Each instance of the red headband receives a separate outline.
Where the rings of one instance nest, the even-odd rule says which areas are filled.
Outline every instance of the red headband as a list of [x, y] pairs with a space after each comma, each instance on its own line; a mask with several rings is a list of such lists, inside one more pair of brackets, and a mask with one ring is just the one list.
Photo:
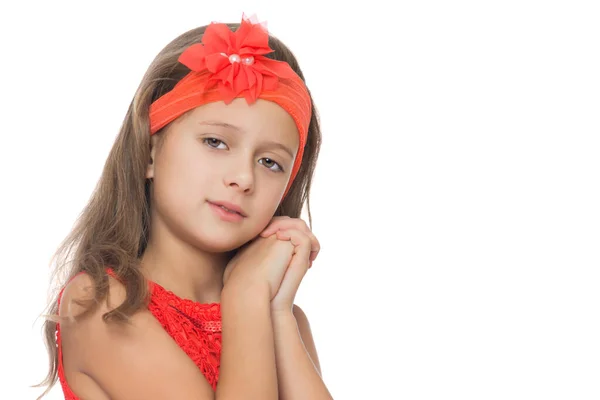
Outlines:
[[180, 56], [178, 61], [192, 70], [175, 85], [173, 89], [152, 103], [150, 107], [150, 134], [153, 134], [189, 110], [208, 103], [222, 101], [228, 104], [236, 98], [244, 97], [249, 105], [259, 99], [275, 102], [291, 115], [299, 132], [299, 146], [288, 185], [284, 193], [285, 197], [300, 167], [305, 146], [312, 112], [310, 95], [303, 81], [286, 62], [273, 60], [264, 56], [274, 51], [268, 45], [268, 32], [264, 26], [253, 22], [243, 17], [240, 27], [233, 33], [226, 24], [212, 23], [207, 27], [200, 43], [191, 45]]

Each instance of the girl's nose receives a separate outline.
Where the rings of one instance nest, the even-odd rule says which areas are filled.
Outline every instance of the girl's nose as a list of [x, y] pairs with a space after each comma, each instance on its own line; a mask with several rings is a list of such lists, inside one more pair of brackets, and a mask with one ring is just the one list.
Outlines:
[[248, 165], [241, 165], [239, 164], [233, 167], [225, 178], [225, 185], [229, 187], [234, 188], [241, 192], [246, 193], [252, 192], [254, 186], [254, 182], [253, 169], [249, 162]]

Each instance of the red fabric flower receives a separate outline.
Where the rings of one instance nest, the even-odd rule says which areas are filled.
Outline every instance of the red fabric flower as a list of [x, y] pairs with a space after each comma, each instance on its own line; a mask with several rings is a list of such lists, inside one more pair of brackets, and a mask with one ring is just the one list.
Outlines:
[[287, 63], [270, 59], [264, 56], [274, 51], [268, 45], [269, 36], [265, 27], [260, 24], [255, 24], [244, 17], [239, 28], [235, 32], [231, 31], [227, 25], [220, 23], [213, 23], [207, 27], [201, 42], [190, 46], [180, 55], [179, 61], [193, 71], [200, 72], [209, 71], [211, 75], [207, 82], [205, 91], [217, 85], [223, 96], [223, 100], [228, 104], [242, 93], [249, 104], [255, 101], [263, 90], [271, 91], [276, 90], [279, 78], [292, 78], [295, 73]]

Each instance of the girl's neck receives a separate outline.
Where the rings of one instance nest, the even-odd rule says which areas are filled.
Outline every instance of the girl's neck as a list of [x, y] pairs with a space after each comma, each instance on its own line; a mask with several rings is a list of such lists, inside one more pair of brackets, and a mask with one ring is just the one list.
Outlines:
[[223, 272], [230, 257], [227, 253], [211, 253], [199, 250], [186, 243], [174, 238], [158, 237], [154, 234], [155, 240], [150, 240], [141, 260], [141, 269], [147, 279], [157, 283], [180, 297], [201, 303], [216, 303], [220, 302], [221, 291], [223, 287]]

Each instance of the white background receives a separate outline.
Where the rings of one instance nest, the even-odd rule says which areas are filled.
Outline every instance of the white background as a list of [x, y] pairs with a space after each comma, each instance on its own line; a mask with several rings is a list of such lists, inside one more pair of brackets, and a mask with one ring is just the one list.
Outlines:
[[[322, 253], [302, 285], [297, 301], [309, 315], [327, 385], [336, 399], [600, 399], [600, 23], [600, 14], [592, 1], [446, 1], [337, 3], [321, 1], [169, 1], [155, 2], [3, 2], [0, 11], [1, 93], [0, 164], [2, 355], [0, 362], [0, 399], [33, 399], [41, 391], [27, 388], [45, 377], [47, 362], [39, 317], [47, 299], [50, 256], [67, 233], [90, 195], [139, 81], [156, 53], [180, 33], [212, 21], [239, 22], [243, 11], [267, 21], [270, 31], [288, 44], [298, 57], [322, 117], [324, 141], [313, 193], [314, 232], [322, 243]], [[61, 399], [58, 385], [47, 399]]]

